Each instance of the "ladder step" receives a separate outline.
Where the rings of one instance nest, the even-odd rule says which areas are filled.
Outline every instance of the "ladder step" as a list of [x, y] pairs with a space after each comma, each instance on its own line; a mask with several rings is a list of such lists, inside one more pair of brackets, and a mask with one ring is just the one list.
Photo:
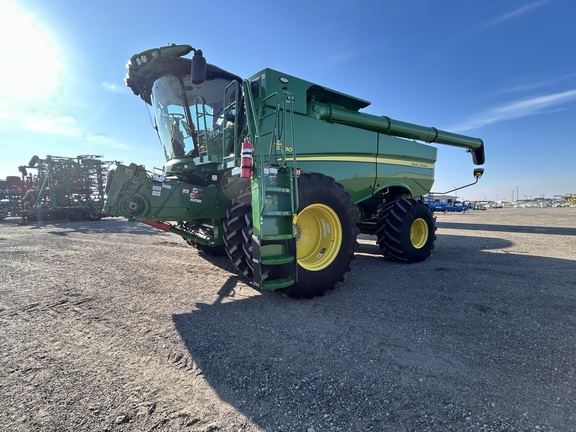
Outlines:
[[263, 289], [270, 290], [274, 290], [284, 288], [292, 285], [295, 283], [295, 279], [291, 277], [287, 277], [285, 278], [276, 279], [270, 280], [266, 280], [262, 282], [262, 284], [261, 288]]
[[260, 214], [263, 216], [269, 216], [273, 217], [278, 216], [292, 216], [292, 212], [290, 211], [264, 211]]
[[294, 238], [294, 234], [277, 234], [275, 235], [265, 235], [261, 236], [261, 240], [264, 241], [286, 240], [289, 240]]
[[267, 186], [265, 188], [266, 193], [270, 192], [279, 193], [289, 193], [291, 192], [290, 188], [275, 187]]
[[285, 254], [283, 255], [272, 256], [262, 257], [261, 260], [261, 264], [264, 265], [279, 265], [293, 262], [295, 258], [293, 255]]

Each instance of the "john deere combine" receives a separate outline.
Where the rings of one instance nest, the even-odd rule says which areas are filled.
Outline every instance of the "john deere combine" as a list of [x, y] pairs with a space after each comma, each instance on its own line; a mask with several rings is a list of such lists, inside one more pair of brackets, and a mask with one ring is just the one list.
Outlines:
[[[479, 139], [361, 112], [370, 102], [270, 69], [264, 69], [246, 80], [206, 62], [201, 51], [186, 45], [171, 45], [138, 53], [129, 60], [126, 82], [136, 95], [152, 107], [155, 127], [167, 158], [163, 171], [150, 173], [138, 164], [118, 165], [108, 188], [105, 212], [145, 223], [177, 234], [208, 254], [228, 254], [237, 270], [263, 289], [277, 290], [294, 297], [313, 297], [333, 288], [349, 269], [359, 232], [375, 235], [382, 254], [389, 259], [410, 263], [426, 260], [434, 246], [435, 228], [432, 212], [419, 197], [428, 193], [433, 185], [436, 148], [415, 141], [445, 144], [468, 149], [476, 165], [484, 164], [484, 144]], [[483, 170], [477, 169], [474, 176], [479, 177]], [[193, 51], [193, 58], [183, 57]]]

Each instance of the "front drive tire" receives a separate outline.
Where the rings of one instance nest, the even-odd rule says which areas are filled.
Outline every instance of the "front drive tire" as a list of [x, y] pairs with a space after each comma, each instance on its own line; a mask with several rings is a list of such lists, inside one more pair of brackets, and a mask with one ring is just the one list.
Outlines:
[[376, 227], [376, 234], [381, 253], [388, 259], [399, 262], [412, 263], [423, 261], [431, 254], [436, 237], [435, 233], [436, 229], [433, 214], [429, 207], [423, 201], [410, 198], [404, 198], [386, 205], [382, 211]]
[[248, 255], [250, 239], [245, 238], [246, 233], [250, 232], [252, 224], [252, 215], [251, 190], [248, 188], [240, 193], [238, 197], [233, 200], [231, 208], [227, 210], [226, 219], [223, 223], [225, 250], [235, 268], [244, 276], [249, 279], [253, 279], [253, 272], [250, 263], [252, 258], [251, 253]]
[[357, 218], [354, 207], [350, 200], [350, 195], [344, 190], [343, 186], [330, 177], [317, 173], [304, 173], [299, 176], [298, 187], [299, 210], [295, 218], [298, 280], [296, 284], [280, 290], [283, 294], [297, 298], [310, 298], [324, 294], [328, 290], [334, 289], [335, 284], [344, 279], [344, 274], [350, 270], [350, 264], [354, 256], [357, 236], [359, 232], [357, 225]]

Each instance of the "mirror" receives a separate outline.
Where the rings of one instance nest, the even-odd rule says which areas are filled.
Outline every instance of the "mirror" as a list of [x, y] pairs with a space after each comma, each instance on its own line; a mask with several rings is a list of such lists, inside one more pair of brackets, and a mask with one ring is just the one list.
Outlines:
[[193, 84], [200, 84], [205, 81], [206, 77], [207, 67], [206, 60], [203, 56], [201, 50], [196, 50], [192, 59], [191, 74], [191, 80]]

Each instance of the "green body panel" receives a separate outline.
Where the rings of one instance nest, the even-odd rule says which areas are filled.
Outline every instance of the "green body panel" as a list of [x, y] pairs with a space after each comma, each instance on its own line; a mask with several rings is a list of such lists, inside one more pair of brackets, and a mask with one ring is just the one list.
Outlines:
[[296, 157], [297, 165], [302, 171], [323, 173], [336, 179], [350, 193], [352, 202], [358, 203], [378, 193], [389, 186], [402, 186], [409, 190], [414, 197], [429, 192], [434, 180], [434, 163], [436, 159], [436, 148], [411, 141], [357, 128], [317, 120], [306, 116], [296, 115], [294, 120], [296, 133]]
[[434, 183], [434, 165], [437, 155], [437, 148], [415, 142], [378, 133], [379, 143], [379, 148], [377, 160], [377, 170], [375, 184], [375, 190], [379, 192], [388, 187], [397, 186], [404, 186], [414, 196], [420, 196], [429, 193]]
[[126, 217], [133, 220], [166, 221], [188, 221], [196, 219], [221, 219], [225, 217], [226, 211], [230, 206], [232, 198], [242, 186], [240, 181], [230, 182], [224, 187], [217, 187], [218, 180], [211, 184], [198, 185], [177, 180], [156, 180], [145, 171], [143, 167], [133, 164], [127, 166], [118, 164], [104, 209], [109, 215]]
[[[434, 182], [434, 165], [437, 155], [437, 148], [413, 141], [415, 139], [428, 140], [475, 149], [482, 147], [481, 140], [374, 115], [358, 112], [358, 110], [369, 105], [368, 101], [353, 97], [271, 69], [265, 69], [252, 77], [251, 82], [258, 85], [255, 100], [256, 104], [275, 92], [291, 92], [291, 108], [294, 112], [295, 143], [294, 148], [297, 166], [301, 171], [320, 172], [335, 178], [349, 192], [354, 203], [359, 203], [373, 196], [378, 196], [389, 187], [403, 188], [412, 196], [424, 195], [430, 191]], [[332, 116], [336, 117], [337, 122], [327, 121], [330, 116], [322, 116], [317, 109], [318, 105], [324, 110], [329, 109]], [[262, 129], [271, 130], [274, 126], [268, 117], [262, 123]], [[385, 131], [398, 133], [405, 138], [388, 135]], [[266, 146], [272, 145], [268, 142], [260, 144]]]
[[353, 202], [358, 202], [372, 195], [374, 186], [377, 169], [378, 138], [376, 133], [320, 121], [301, 115], [295, 115], [295, 130], [297, 131], [296, 158], [298, 168], [305, 172], [319, 172], [335, 178], [350, 194]]
[[292, 96], [292, 108], [296, 114], [304, 114], [312, 118], [324, 120], [331, 123], [343, 124], [349, 127], [378, 132], [388, 135], [431, 143], [437, 143], [466, 148], [472, 151], [475, 163], [480, 164], [484, 162], [484, 147], [481, 139], [445, 131], [434, 128], [392, 119], [386, 116], [379, 116], [358, 111], [370, 105], [370, 102], [324, 87], [315, 84], [271, 69], [265, 69], [252, 77], [250, 81], [259, 83], [260, 93], [255, 99], [264, 97], [275, 92], [289, 92]]
[[320, 99], [325, 102], [344, 107], [354, 110], [358, 110], [369, 106], [371, 102], [339, 92], [335, 90], [326, 88], [305, 80], [268, 68], [261, 71], [249, 78], [249, 82], [258, 82], [261, 92], [255, 99], [260, 99], [269, 95], [275, 92], [281, 93], [286, 90], [293, 95], [292, 103], [295, 113], [304, 114], [306, 115], [308, 111], [308, 99]]

